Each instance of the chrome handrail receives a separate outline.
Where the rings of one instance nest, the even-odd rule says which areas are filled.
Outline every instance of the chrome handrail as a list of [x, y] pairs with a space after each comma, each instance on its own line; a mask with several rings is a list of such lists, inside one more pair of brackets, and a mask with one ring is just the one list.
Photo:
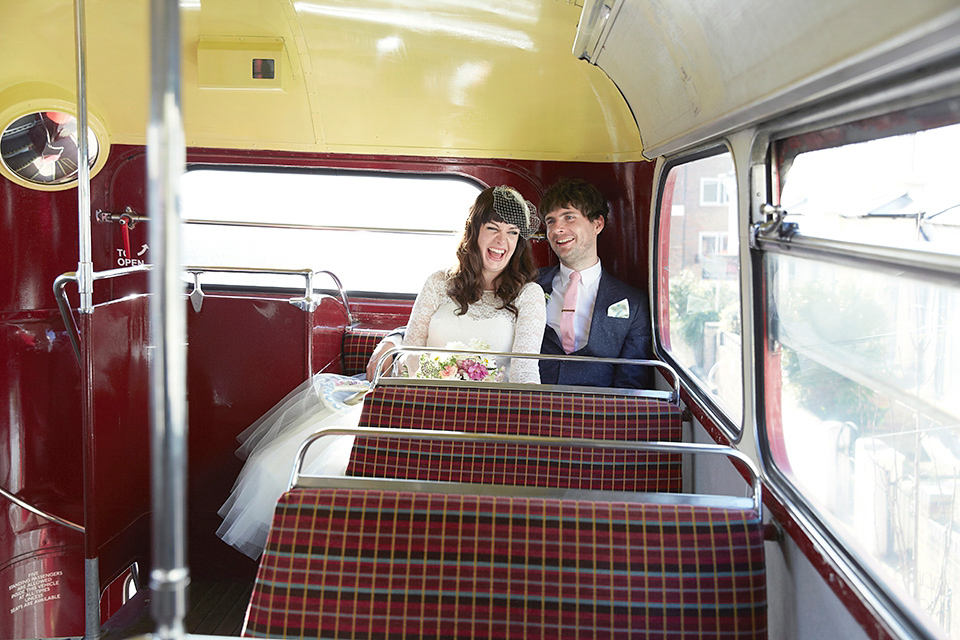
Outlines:
[[0, 488], [0, 497], [5, 498], [20, 507], [30, 512], [40, 516], [55, 523], [62, 525], [82, 533], [86, 530], [82, 526], [44, 511], [18, 498], [12, 493], [1, 487]]
[[[666, 394], [666, 398], [675, 403], [679, 403], [679, 376], [675, 369], [667, 363], [658, 360], [583, 356], [578, 356], [567, 354], [555, 354], [508, 352], [481, 350], [461, 348], [417, 347], [402, 345], [389, 350], [382, 354], [377, 363], [377, 372], [372, 383], [375, 387], [383, 376], [383, 367], [387, 359], [404, 352], [417, 353], [481, 354], [490, 356], [546, 360], [558, 360], [627, 365], [649, 366], [661, 368], [669, 372], [673, 379], [672, 390]], [[657, 395], [656, 390], [647, 390], [653, 395]], [[394, 359], [393, 368], [397, 366], [397, 359]], [[483, 383], [496, 385], [497, 383]]]
[[[269, 222], [257, 222], [233, 220], [184, 219], [183, 223], [187, 224], [273, 229], [320, 231], [370, 232], [411, 235], [425, 235], [456, 236], [461, 232], [458, 230], [419, 229], [380, 227], [349, 225], [319, 225]], [[110, 216], [119, 216], [124, 214], [106, 214]]]
[[77, 282], [77, 276], [76, 272], [66, 272], [56, 278], [53, 285], [53, 290], [60, 314], [63, 321], [73, 348], [78, 363], [82, 363], [79, 341], [79, 333], [67, 300], [64, 288], [68, 282]]
[[313, 279], [315, 275], [323, 274], [328, 276], [333, 280], [349, 324], [354, 324], [354, 320], [344, 288], [339, 278], [330, 271], [326, 270], [315, 271], [309, 268], [301, 269], [284, 269], [204, 266], [189, 266], [184, 268], [184, 272], [198, 276], [204, 273], [225, 273], [259, 275], [274, 275], [297, 276], [303, 277], [305, 281], [304, 287], [305, 293], [304, 297], [291, 299], [290, 303], [305, 311], [313, 312], [324, 298], [336, 299], [323, 293], [319, 298], [313, 298]]
[[[234, 220], [220, 220], [196, 218], [184, 218], [182, 223], [203, 226], [215, 226], [244, 228], [319, 231], [370, 232], [412, 235], [455, 236], [460, 232], [456, 230], [426, 229], [392, 228], [351, 225], [324, 225], [293, 223], [261, 222]], [[128, 222], [131, 229], [136, 223], [149, 221], [149, 217], [136, 213], [128, 206], [124, 212], [118, 213], [100, 210], [96, 211], [96, 219], [100, 222]]]
[[[351, 312], [344, 288], [339, 278], [332, 272], [328, 270], [321, 270], [316, 272], [316, 274], [324, 274], [330, 277], [334, 282], [338, 290], [342, 302], [347, 315], [348, 322], [351, 326], [355, 323]], [[310, 289], [312, 293], [312, 283]]]
[[[302, 309], [314, 311], [323, 298], [337, 299], [323, 293], [318, 299], [312, 296], [312, 283], [314, 275], [323, 274], [329, 276], [334, 282], [339, 294], [339, 300], [343, 307], [349, 324], [355, 324], [345, 291], [341, 282], [335, 274], [328, 270], [316, 271], [309, 269], [295, 270], [189, 266], [184, 269], [185, 273], [198, 275], [207, 272], [240, 273], [268, 275], [298, 275], [305, 278], [305, 298], [294, 298], [289, 301]], [[69, 282], [78, 283], [77, 272], [65, 272], [56, 278], [53, 285], [53, 292], [62, 318], [66, 327], [77, 361], [81, 362], [80, 336], [67, 299], [64, 288]], [[145, 264], [106, 270], [92, 273], [92, 281], [113, 278], [135, 273], [148, 272], [153, 266], [149, 264]]]
[[[79, 284], [77, 272], [65, 272], [55, 279], [53, 289], [58, 308], [67, 330], [77, 359], [81, 363], [81, 356], [79, 342], [79, 333], [68, 303], [64, 289], [67, 283], [72, 282]], [[145, 272], [151, 270], [151, 265], [137, 265], [91, 273], [91, 282], [103, 279], [107, 279], [136, 273]]]
[[[758, 469], [750, 458], [735, 448], [726, 445], [656, 441], [631, 441], [528, 435], [481, 433], [469, 433], [447, 430], [384, 428], [353, 426], [330, 426], [319, 429], [309, 436], [299, 447], [287, 489], [297, 486], [301, 478], [308, 477], [332, 478], [337, 476], [311, 476], [301, 473], [307, 451], [312, 444], [323, 437], [339, 435], [404, 438], [409, 439], [468, 442], [486, 442], [525, 445], [576, 447], [641, 451], [661, 453], [722, 455], [736, 460], [744, 465], [752, 478], [747, 482], [751, 488], [753, 507], [762, 518], [762, 497], [761, 482]], [[433, 486], [479, 486], [481, 483], [452, 483], [417, 480], [417, 485], [428, 489]], [[502, 490], [503, 485], [495, 485]]]

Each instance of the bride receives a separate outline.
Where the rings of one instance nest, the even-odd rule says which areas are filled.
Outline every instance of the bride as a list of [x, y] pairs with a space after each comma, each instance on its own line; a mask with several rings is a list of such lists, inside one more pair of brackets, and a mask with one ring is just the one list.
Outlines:
[[[412, 309], [403, 344], [407, 346], [443, 347], [452, 342], [483, 341], [493, 351], [539, 353], [545, 322], [545, 299], [541, 287], [534, 281], [537, 274], [528, 240], [540, 225], [536, 209], [515, 190], [505, 185], [482, 190], [471, 208], [457, 253], [457, 265], [452, 269], [439, 271], [428, 277]], [[357, 424], [362, 405], [349, 405], [348, 400], [368, 385], [364, 380], [320, 373], [304, 382], [237, 437], [243, 443], [236, 453], [247, 459], [230, 494], [219, 513], [224, 519], [216, 534], [229, 544], [256, 560], [264, 550], [275, 503], [287, 487], [297, 449], [307, 436], [323, 426]], [[353, 436], [323, 438], [310, 448], [303, 470], [306, 475], [342, 475], [348, 465]], [[539, 383], [538, 360], [531, 358], [518, 358], [511, 362], [497, 362], [510, 382]], [[406, 358], [409, 369], [416, 370], [416, 355]]]

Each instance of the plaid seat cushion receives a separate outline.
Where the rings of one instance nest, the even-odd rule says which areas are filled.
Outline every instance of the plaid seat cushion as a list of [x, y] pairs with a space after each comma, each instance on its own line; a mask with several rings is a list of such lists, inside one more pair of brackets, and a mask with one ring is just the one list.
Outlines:
[[760, 639], [766, 637], [765, 572], [762, 527], [756, 511], [703, 506], [567, 501], [528, 498], [407, 493], [337, 489], [300, 489], [287, 493], [279, 502], [243, 628], [245, 637], [298, 638], [655, 638]]
[[364, 372], [369, 359], [377, 345], [388, 332], [387, 330], [354, 328], [348, 328], [343, 335], [342, 351], [344, 375], [354, 375]]
[[[469, 432], [638, 441], [681, 441], [681, 415], [679, 407], [663, 401], [636, 397], [548, 391], [522, 392], [484, 387], [459, 388], [386, 386], [377, 388], [365, 398], [360, 426], [441, 429]], [[681, 491], [681, 466], [680, 455], [591, 448], [431, 441], [412, 439], [357, 437], [347, 475], [591, 489], [638, 491]]]

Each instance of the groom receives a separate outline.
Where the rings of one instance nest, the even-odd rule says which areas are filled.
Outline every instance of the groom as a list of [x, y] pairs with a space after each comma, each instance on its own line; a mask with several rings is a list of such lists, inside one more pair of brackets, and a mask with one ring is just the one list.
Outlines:
[[[648, 299], [645, 293], [618, 280], [602, 268], [597, 251], [597, 238], [606, 226], [608, 210], [605, 199], [596, 187], [582, 180], [564, 179], [548, 189], [541, 200], [548, 242], [560, 261], [560, 265], [541, 269], [538, 282], [547, 294], [546, 325], [541, 353], [616, 358], [651, 359], [651, 334]], [[652, 388], [653, 375], [650, 367], [556, 360], [540, 360], [541, 382], [545, 384], [580, 385], [607, 387]]]
[[[560, 261], [561, 265], [541, 268], [538, 282], [547, 295], [547, 323], [541, 348], [541, 353], [585, 356], [642, 359], [651, 359], [651, 338], [649, 310], [646, 294], [618, 280], [602, 269], [597, 251], [597, 237], [606, 225], [607, 205], [600, 191], [585, 181], [565, 179], [548, 189], [541, 200], [548, 242]], [[541, 383], [549, 384], [639, 388], [652, 388], [652, 373], [649, 367], [555, 360], [540, 360]], [[377, 347], [367, 365], [367, 380], [373, 379], [380, 356], [402, 340], [402, 329], [387, 336]], [[577, 286], [571, 287], [571, 276], [575, 271]]]

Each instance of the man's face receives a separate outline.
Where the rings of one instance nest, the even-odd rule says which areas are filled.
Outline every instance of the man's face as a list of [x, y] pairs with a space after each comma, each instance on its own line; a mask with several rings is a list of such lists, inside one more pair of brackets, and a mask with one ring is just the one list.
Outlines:
[[594, 265], [598, 261], [597, 246], [597, 237], [604, 227], [604, 221], [602, 215], [591, 221], [576, 207], [568, 205], [549, 211], [544, 217], [546, 225], [546, 234], [551, 247], [565, 266], [578, 271]]

